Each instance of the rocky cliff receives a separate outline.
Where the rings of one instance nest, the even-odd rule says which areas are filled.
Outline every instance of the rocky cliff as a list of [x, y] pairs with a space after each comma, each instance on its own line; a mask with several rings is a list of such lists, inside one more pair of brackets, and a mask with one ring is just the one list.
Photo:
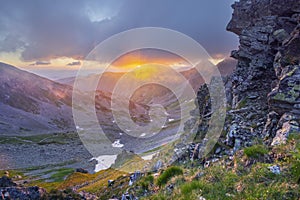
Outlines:
[[232, 146], [240, 144], [249, 145], [254, 138], [260, 138], [265, 139], [274, 145], [275, 144], [284, 142], [289, 133], [294, 132], [299, 132], [300, 108], [300, 100], [299, 96], [300, 88], [300, 69], [299, 65], [300, 57], [300, 39], [299, 35], [300, 27], [300, 2], [292, 0], [242, 0], [232, 5], [234, 10], [232, 18], [227, 27], [227, 30], [233, 32], [239, 36], [240, 44], [239, 49], [232, 52], [232, 56], [238, 60], [237, 70], [230, 76], [232, 96], [230, 100], [232, 109], [229, 114], [233, 117], [228, 130], [227, 143]]
[[[231, 56], [238, 61], [235, 71], [231, 74], [223, 79], [225, 85], [227, 100], [227, 116], [225, 121], [224, 130], [215, 148], [213, 157], [219, 157], [224, 153], [232, 156], [239, 149], [259, 143], [263, 142], [269, 145], [273, 145], [284, 143], [290, 133], [300, 133], [300, 100], [299, 96], [300, 90], [300, 38], [299, 34], [300, 28], [300, 2], [292, 0], [240, 0], [232, 5], [233, 11], [232, 18], [227, 26], [227, 30], [232, 32], [238, 35], [240, 44], [238, 50], [232, 51]], [[196, 115], [200, 117], [200, 121], [195, 139], [195, 144], [188, 145], [185, 149], [190, 149], [182, 156], [175, 155], [175, 159], [181, 159], [189, 155], [190, 158], [201, 158], [199, 152], [202, 143], [199, 143], [205, 136], [209, 127], [210, 116], [212, 112], [209, 92], [206, 85], [202, 85], [197, 94], [197, 107]], [[189, 130], [193, 123], [189, 120], [185, 126], [185, 130]]]
[[[300, 132], [299, 122], [300, 118], [300, 67], [299, 63], [300, 57], [300, 39], [299, 35], [300, 27], [300, 2], [291, 0], [282, 1], [280, 0], [241, 0], [231, 5], [234, 10], [231, 20], [227, 26], [227, 30], [237, 34], [240, 42], [239, 49], [232, 51], [231, 56], [238, 60], [236, 70], [229, 76], [224, 79], [226, 90], [228, 111], [223, 133], [219, 141], [222, 144], [231, 147], [231, 150], [225, 150], [226, 154], [232, 154], [243, 146], [251, 146], [259, 141], [263, 141], [269, 145], [273, 145], [285, 143], [286, 139], [290, 133]], [[198, 134], [196, 138], [201, 139], [208, 129], [207, 118], [207, 114], [211, 112], [208, 106], [210, 100], [207, 87], [203, 85], [199, 90], [197, 98], [199, 107], [201, 123], [198, 128]], [[227, 149], [218, 147], [216, 152], [220, 153], [220, 149]], [[197, 149], [192, 149], [192, 152], [197, 152]]]

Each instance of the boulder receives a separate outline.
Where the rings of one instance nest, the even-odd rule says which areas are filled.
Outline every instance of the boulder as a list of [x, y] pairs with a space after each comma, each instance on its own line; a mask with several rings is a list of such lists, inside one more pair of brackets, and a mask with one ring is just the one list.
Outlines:
[[0, 187], [9, 187], [16, 186], [16, 183], [13, 182], [12, 179], [11, 179], [6, 176], [2, 176], [4, 177], [0, 178]]
[[78, 168], [77, 167], [76, 172], [87, 174], [88, 172], [89, 171], [82, 168]]

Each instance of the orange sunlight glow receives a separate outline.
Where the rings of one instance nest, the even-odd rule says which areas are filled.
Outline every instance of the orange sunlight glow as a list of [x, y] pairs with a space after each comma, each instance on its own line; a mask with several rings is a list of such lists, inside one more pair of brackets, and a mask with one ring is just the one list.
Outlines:
[[220, 62], [224, 61], [225, 58], [212, 58], [208, 60], [215, 65], [219, 64]]
[[155, 68], [151, 68], [151, 66], [145, 66], [137, 65], [134, 71], [134, 78], [142, 80], [148, 79], [155, 75], [159, 73], [157, 69]]
[[177, 65], [184, 66], [188, 66], [189, 64], [187, 61], [180, 57], [174, 54], [165, 51], [159, 50], [153, 50], [149, 51], [142, 50], [138, 50], [126, 54], [120, 57], [116, 60], [113, 62], [111, 66], [122, 71], [128, 71], [140, 66], [153, 63], [172, 67]]

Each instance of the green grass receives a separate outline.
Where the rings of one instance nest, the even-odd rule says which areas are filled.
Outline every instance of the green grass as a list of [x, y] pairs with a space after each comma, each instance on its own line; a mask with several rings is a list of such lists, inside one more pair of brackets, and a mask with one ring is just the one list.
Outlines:
[[64, 168], [60, 169], [56, 171], [55, 172], [55, 173], [50, 176], [50, 180], [51, 179], [55, 182], [60, 182], [64, 180], [65, 180], [66, 177], [74, 172], [74, 169], [70, 168]]
[[82, 199], [81, 195], [75, 193], [70, 189], [68, 189], [63, 191], [57, 190], [52, 190], [41, 198], [41, 200], [60, 200], [65, 199], [80, 200]]
[[298, 160], [294, 162], [293, 162], [291, 167], [291, 171], [294, 181], [297, 181], [295, 182], [300, 183], [300, 161]]
[[[34, 179], [37, 179], [35, 180], [30, 182], [29, 185], [30, 186], [38, 185], [39, 186], [45, 188], [48, 192], [55, 189], [58, 189], [60, 185], [64, 182], [67, 177], [74, 173], [74, 169], [70, 168], [61, 168], [59, 169], [54, 169], [46, 171], [40, 174], [35, 176]], [[50, 177], [44, 178], [42, 177], [47, 175]]]
[[178, 175], [182, 175], [183, 174], [183, 170], [179, 167], [175, 166], [173, 166], [168, 168], [158, 177], [157, 181], [157, 185], [160, 186], [162, 186], [166, 184], [171, 178]]
[[181, 192], [183, 196], [187, 199], [189, 199], [189, 197], [192, 193], [194, 191], [201, 191], [202, 188], [204, 188], [204, 186], [202, 182], [197, 181], [193, 181], [189, 183], [187, 183], [181, 186]]
[[174, 199], [183, 200], [192, 200], [197, 199], [201, 196], [207, 199], [237, 200], [244, 199], [256, 200], [257, 199], [298, 199], [300, 190], [299, 186], [292, 178], [292, 172], [289, 168], [281, 174], [277, 175], [273, 174], [268, 168], [271, 164], [261, 163], [255, 163], [249, 171], [242, 174], [238, 174], [231, 169], [226, 169], [221, 166], [213, 166], [204, 170], [204, 176], [199, 179], [183, 183], [174, 189], [174, 190], [171, 194], [162, 188], [157, 194], [145, 199], [163, 199], [170, 200]]
[[293, 148], [294, 148], [291, 152], [291, 158], [288, 159], [288, 160], [291, 164], [291, 171], [294, 181], [296, 181], [299, 185], [300, 183], [300, 134], [298, 133], [291, 133], [288, 138], [288, 142], [293, 144]]
[[0, 177], [4, 176], [6, 171], [10, 172], [9, 173], [9, 177], [14, 177], [18, 175], [22, 176], [24, 179], [25, 176], [23, 172], [24, 171], [18, 170], [0, 170]]
[[149, 176], [142, 177], [141, 180], [138, 181], [138, 185], [142, 187], [142, 190], [148, 190], [150, 186], [154, 184], [154, 177], [151, 175], [147, 175]]
[[253, 146], [245, 148], [244, 151], [245, 155], [249, 158], [260, 158], [258, 157], [263, 156], [268, 153], [268, 149], [263, 145], [253, 145]]
[[[290, 134], [286, 144], [284, 144], [268, 148], [263, 145], [258, 140], [257, 145], [255, 145], [236, 152], [234, 159], [230, 165], [224, 163], [225, 158], [207, 168], [197, 170], [204, 175], [196, 179], [188, 176], [190, 170], [188, 167], [182, 168], [184, 172], [183, 181], [176, 181], [179, 177], [168, 179], [166, 182], [174, 185], [174, 190], [170, 193], [166, 188], [160, 187], [159, 191], [153, 195], [144, 199], [189, 200], [197, 199], [201, 196], [208, 200], [213, 199], [237, 200], [244, 199], [250, 200], [263, 199], [276, 199], [280, 200], [285, 199], [298, 199], [300, 195], [300, 133]], [[280, 174], [275, 174], [270, 171], [269, 166], [279, 165], [280, 169]], [[271, 159], [260, 159], [273, 156], [273, 162], [269, 163]]]

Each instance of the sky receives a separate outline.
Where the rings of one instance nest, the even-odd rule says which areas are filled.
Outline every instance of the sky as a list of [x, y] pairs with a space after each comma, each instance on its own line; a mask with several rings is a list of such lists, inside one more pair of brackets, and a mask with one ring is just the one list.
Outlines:
[[[229, 55], [232, 50], [237, 48], [238, 41], [235, 35], [226, 31], [226, 26], [231, 17], [233, 0], [163, 0], [50, 0], [38, 1], [34, 0], [10, 0], [1, 2], [0, 13], [0, 62], [5, 62], [40, 74], [53, 79], [57, 78], [53, 73], [57, 76], [60, 72], [69, 70], [73, 73], [80, 67], [85, 57], [97, 44], [113, 35], [133, 28], [144, 27], [160, 27], [172, 29], [183, 33], [189, 36], [201, 44], [214, 59], [219, 60]], [[71, 74], [63, 73], [66, 77]]]

